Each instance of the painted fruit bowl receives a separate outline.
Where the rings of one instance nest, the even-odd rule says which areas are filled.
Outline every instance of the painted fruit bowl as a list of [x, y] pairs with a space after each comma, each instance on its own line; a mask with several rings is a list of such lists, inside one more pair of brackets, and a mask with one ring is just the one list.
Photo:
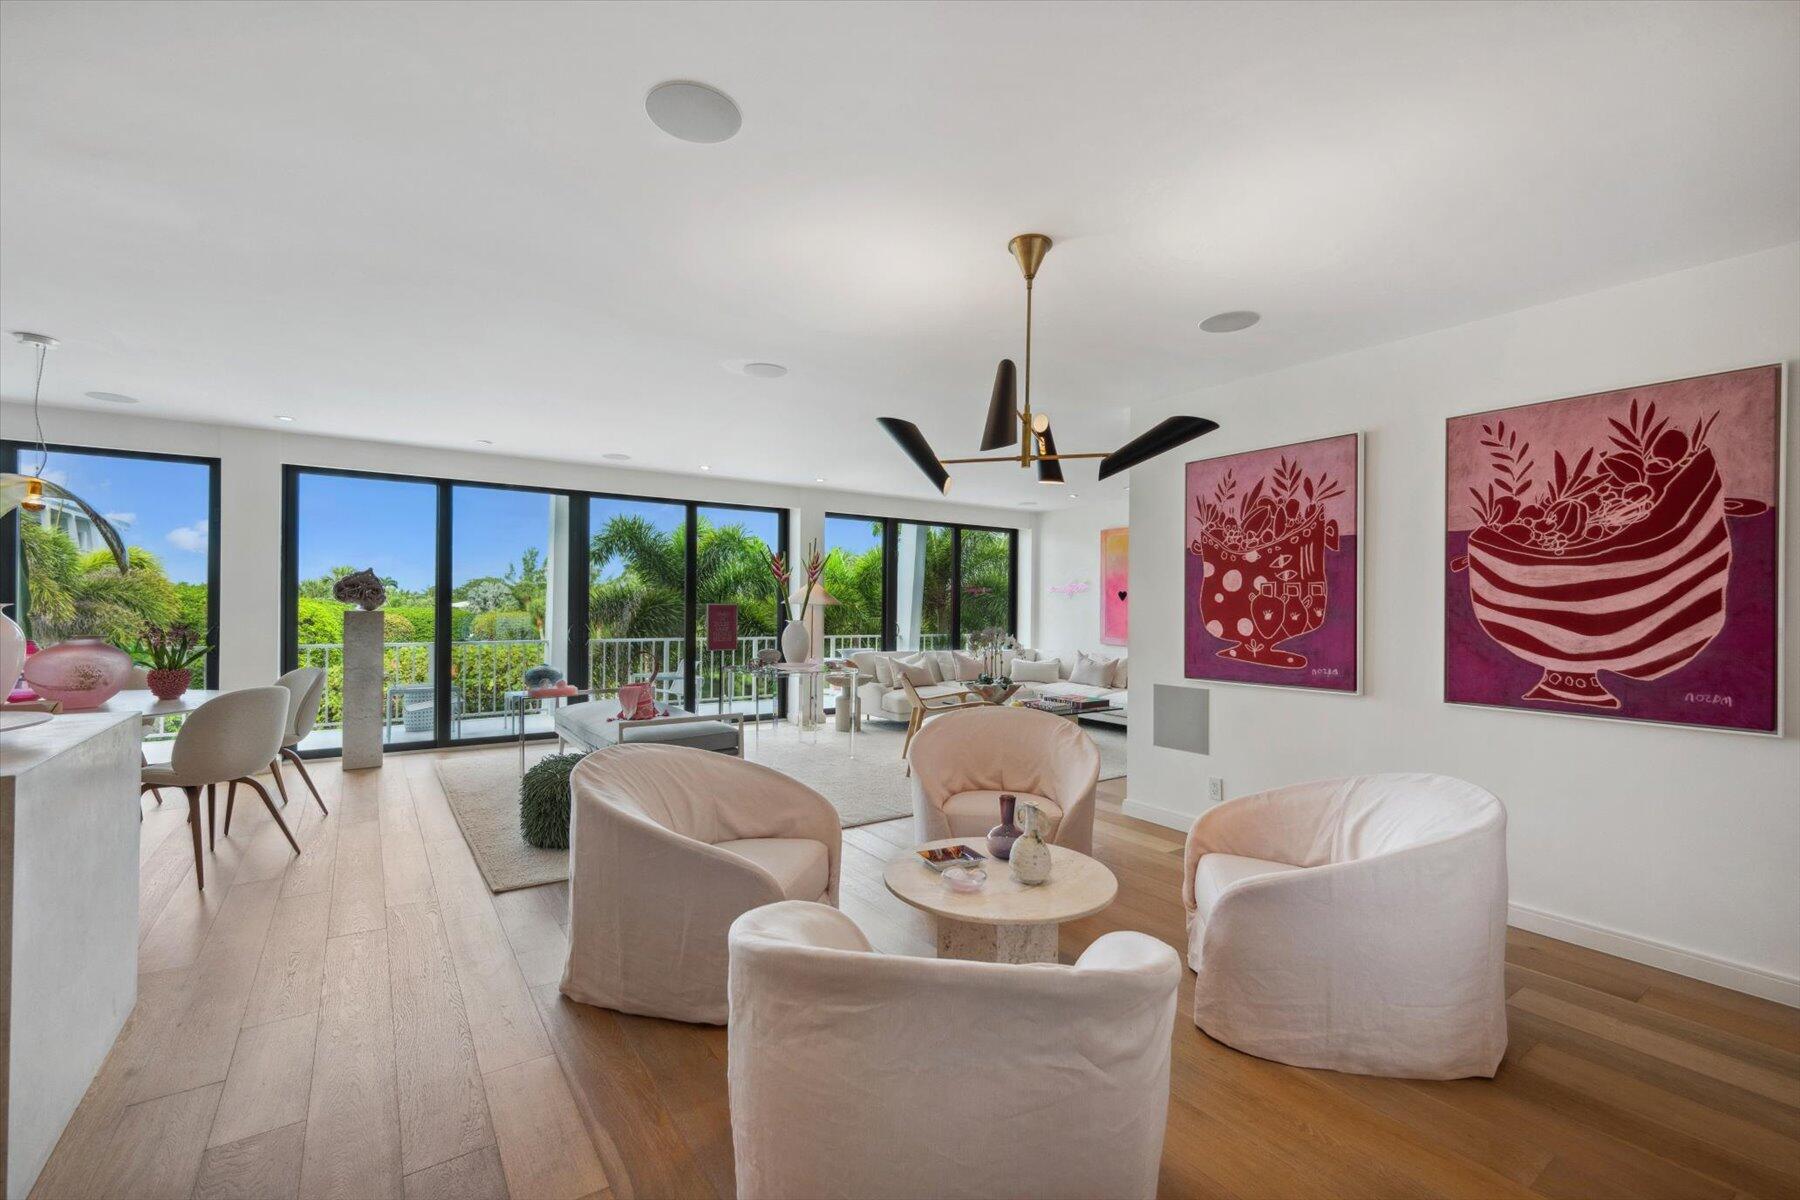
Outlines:
[[1280, 648], [1281, 643], [1314, 631], [1323, 623], [1327, 611], [1326, 552], [1339, 549], [1338, 522], [1324, 517], [1322, 507], [1316, 506], [1296, 524], [1282, 529], [1275, 537], [1249, 544], [1217, 536], [1211, 525], [1203, 533], [1200, 549], [1203, 562], [1200, 610], [1208, 634], [1237, 643], [1218, 652], [1219, 657], [1290, 669], [1305, 667], [1306, 657]]
[[[1608, 499], [1577, 514], [1565, 505], [1508, 506], [1470, 534], [1467, 556], [1452, 563], [1453, 570], [1468, 569], [1473, 613], [1484, 631], [1513, 655], [1542, 668], [1542, 677], [1524, 697], [1614, 710], [1621, 706], [1596, 675], [1603, 669], [1636, 680], [1658, 679], [1690, 663], [1722, 629], [1732, 550], [1726, 518], [1756, 515], [1767, 507], [1758, 501], [1727, 499], [1713, 451], [1703, 447], [1677, 460], [1653, 461], [1642, 481], [1631, 477], [1632, 461], [1604, 469], [1624, 476], [1622, 489], [1601, 481]], [[1618, 521], [1607, 515], [1617, 504], [1637, 505]]]

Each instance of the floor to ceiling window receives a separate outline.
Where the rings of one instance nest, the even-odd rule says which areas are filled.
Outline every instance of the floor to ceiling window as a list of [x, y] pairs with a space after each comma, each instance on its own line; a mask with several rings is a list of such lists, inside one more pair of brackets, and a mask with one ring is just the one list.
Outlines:
[[838, 602], [824, 611], [827, 656], [836, 656], [858, 649], [880, 649], [884, 644], [884, 563], [885, 523], [881, 518], [828, 514], [825, 519], [825, 549], [829, 555], [825, 578], [826, 591]]
[[[786, 545], [786, 512], [762, 508], [712, 505], [695, 508], [696, 662], [695, 695], [701, 711], [751, 711], [753, 694], [750, 670], [759, 651], [776, 646], [780, 630], [779, 595], [770, 566], [771, 555]], [[706, 649], [706, 605], [727, 604], [737, 607], [738, 647], [733, 650]], [[762, 687], [764, 712], [773, 710], [775, 688], [766, 682]], [[797, 591], [804, 588], [804, 570], [794, 563]]]
[[621, 497], [592, 497], [588, 502], [589, 550], [587, 557], [589, 602], [588, 678], [592, 687], [610, 690], [625, 682], [653, 681], [662, 700], [685, 705], [688, 505], [681, 503], [652, 501]]
[[451, 489], [451, 702], [455, 736], [481, 736], [516, 731], [520, 719], [528, 732], [551, 732], [553, 712], [525, 696], [525, 672], [545, 665], [568, 675], [569, 590], [567, 556], [570, 499], [565, 495], [488, 486], [460, 485]]
[[[292, 586], [288, 596], [290, 665], [324, 668], [327, 678], [314, 728], [300, 749], [334, 751], [341, 745], [344, 613], [350, 608], [333, 597], [333, 585], [342, 575], [368, 568], [383, 580], [388, 592], [384, 610], [384, 741], [391, 745], [430, 743], [437, 739], [438, 723], [434, 688], [438, 605], [437, 584], [439, 501], [435, 482], [300, 469], [289, 474], [287, 561]], [[449, 725], [457, 733], [467, 708], [454, 690]]]
[[828, 587], [841, 604], [826, 611], [827, 649], [834, 654], [868, 646], [899, 650], [927, 650], [966, 646], [977, 632], [995, 628], [1017, 633], [1017, 530], [842, 514], [826, 514], [826, 545], [837, 552], [828, 568]]
[[[20, 509], [0, 523], [0, 600], [40, 648], [76, 635], [93, 634], [128, 650], [153, 626], [188, 625], [210, 639], [212, 650], [193, 670], [194, 687], [217, 685], [219, 463], [211, 459], [53, 447], [45, 455], [36, 446], [0, 441], [0, 470], [37, 474], [81, 497], [118, 531], [127, 547], [130, 570], [122, 574], [91, 520], [77, 505], [50, 496], [36, 514]], [[180, 722], [172, 718], [147, 732], [150, 740], [169, 738]]]

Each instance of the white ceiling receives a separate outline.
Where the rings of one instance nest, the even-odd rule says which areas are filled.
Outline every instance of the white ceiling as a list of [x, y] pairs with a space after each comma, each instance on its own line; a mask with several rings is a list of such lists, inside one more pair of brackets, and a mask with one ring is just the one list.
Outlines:
[[[922, 496], [930, 488], [873, 423], [878, 414], [914, 418], [942, 455], [973, 453], [996, 359], [1022, 356], [1022, 287], [1005, 242], [1033, 229], [1057, 239], [1039, 279], [1034, 406], [1050, 411], [1063, 449], [1112, 448], [1133, 403], [1800, 238], [1800, 4], [821, 4], [765, 5], [11, 3], [0, 28], [0, 325], [60, 336], [45, 400], [95, 408], [90, 389], [137, 395], [142, 414], [271, 426], [280, 412], [308, 431], [579, 459], [623, 450], [642, 466]], [[641, 104], [649, 87], [672, 77], [709, 81], [738, 100], [743, 132], [719, 146], [679, 143], [649, 124]], [[951, 496], [976, 503], [1067, 502], [1013, 468], [959, 469]], [[29, 396], [31, 357], [9, 340], [0, 353], [3, 396]], [[1240, 307], [1266, 314], [1257, 329], [1225, 337], [1198, 332], [1202, 317]], [[785, 363], [792, 374], [769, 382], [725, 370], [748, 359]], [[1097, 494], [1088, 464], [1070, 469], [1071, 489]]]

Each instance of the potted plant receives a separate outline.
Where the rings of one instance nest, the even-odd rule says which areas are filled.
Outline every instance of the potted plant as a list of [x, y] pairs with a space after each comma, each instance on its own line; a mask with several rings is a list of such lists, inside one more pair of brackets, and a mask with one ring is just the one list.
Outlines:
[[203, 661], [210, 648], [210, 639], [190, 625], [177, 624], [168, 627], [152, 626], [148, 628], [143, 639], [132, 648], [131, 657], [136, 664], [147, 669], [147, 685], [159, 700], [169, 701], [180, 697], [191, 685], [191, 668]]

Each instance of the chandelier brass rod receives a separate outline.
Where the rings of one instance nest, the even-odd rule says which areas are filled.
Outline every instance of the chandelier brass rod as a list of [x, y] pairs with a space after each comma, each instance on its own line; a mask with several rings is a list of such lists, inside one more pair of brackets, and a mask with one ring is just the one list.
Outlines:
[[[947, 466], [989, 463], [995, 464], [1018, 465], [1015, 457], [1009, 454], [1005, 456], [974, 457], [939, 459], [940, 464]], [[1101, 459], [1108, 456], [1108, 452], [1083, 453], [1034, 454], [1028, 462], [1084, 459]]]

